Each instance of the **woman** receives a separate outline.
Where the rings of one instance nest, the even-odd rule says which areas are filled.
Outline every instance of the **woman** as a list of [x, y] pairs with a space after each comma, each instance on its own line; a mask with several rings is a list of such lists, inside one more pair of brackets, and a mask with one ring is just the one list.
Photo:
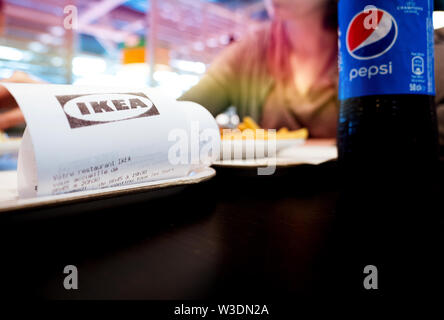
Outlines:
[[312, 137], [332, 138], [336, 135], [338, 107], [337, 102], [337, 56], [338, 52], [337, 43], [336, 0], [266, 0], [267, 9], [272, 19], [271, 23], [229, 47], [212, 65], [201, 81], [180, 99], [195, 101], [205, 106], [215, 115], [231, 105], [236, 106], [240, 117], [250, 115], [265, 128], [274, 128], [287, 127], [292, 130], [307, 126]]
[[27, 74], [23, 72], [17, 71], [9, 78], [0, 81], [0, 130], [4, 130], [17, 125], [24, 123], [24, 117], [15, 100], [6, 88], [1, 85], [2, 82], [25, 83], [42, 83], [42, 81], [36, 80], [32, 78]]
[[[271, 23], [253, 34], [245, 37], [242, 41], [227, 48], [213, 64], [199, 83], [184, 95], [180, 99], [195, 101], [207, 107], [214, 115], [221, 112], [231, 105], [236, 106], [240, 116], [250, 115], [265, 128], [279, 128], [285, 126], [291, 129], [308, 128], [312, 138], [334, 138], [336, 134], [337, 120], [339, 108], [337, 97], [338, 74], [337, 65], [337, 0], [266, 0], [266, 5], [272, 19]], [[441, 61], [444, 56], [444, 46], [437, 31], [436, 60], [437, 103], [443, 101], [444, 83]], [[441, 142], [444, 143], [444, 107], [440, 107], [437, 112], [441, 122], [440, 129]]]
[[[244, 38], [241, 42], [233, 44], [214, 62], [208, 72], [197, 85], [185, 94], [181, 99], [195, 101], [205, 106], [215, 115], [223, 111], [231, 105], [236, 106], [240, 116], [250, 115], [265, 128], [279, 128], [285, 126], [291, 129], [307, 127], [313, 137], [334, 137], [336, 133], [336, 126], [338, 110], [337, 101], [337, 41], [336, 0], [266, 0], [266, 5], [272, 19], [271, 24]], [[20, 113], [16, 111], [0, 116], [0, 129], [22, 120]], [[24, 75], [14, 76], [14, 81], [26, 80]]]

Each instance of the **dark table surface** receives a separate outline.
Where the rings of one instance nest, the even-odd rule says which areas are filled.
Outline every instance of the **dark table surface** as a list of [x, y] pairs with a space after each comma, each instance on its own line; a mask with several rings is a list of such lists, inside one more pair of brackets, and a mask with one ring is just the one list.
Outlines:
[[[281, 169], [273, 176], [257, 176], [254, 171], [219, 169], [216, 177], [209, 181], [147, 200], [139, 199], [134, 203], [119, 203], [119, 198], [109, 207], [98, 210], [92, 206], [68, 212], [66, 206], [53, 209], [54, 217], [27, 220], [16, 217], [32, 216], [33, 212], [16, 213], [13, 217], [5, 215], [0, 219], [1, 262], [0, 279], [2, 294], [10, 298], [29, 297], [67, 299], [207, 299], [271, 299], [300, 296], [355, 296], [439, 293], [442, 278], [444, 243], [442, 234], [444, 205], [439, 200], [444, 190], [439, 182], [432, 185], [412, 184], [398, 193], [384, 187], [384, 180], [374, 186], [346, 191], [339, 187], [342, 178], [334, 161], [318, 166], [303, 166]], [[79, 275], [79, 290], [65, 290], [63, 285], [65, 265], [76, 265]], [[375, 265], [378, 269], [378, 290], [368, 292], [363, 286], [365, 265]], [[436, 175], [437, 181], [444, 181], [443, 163]]]

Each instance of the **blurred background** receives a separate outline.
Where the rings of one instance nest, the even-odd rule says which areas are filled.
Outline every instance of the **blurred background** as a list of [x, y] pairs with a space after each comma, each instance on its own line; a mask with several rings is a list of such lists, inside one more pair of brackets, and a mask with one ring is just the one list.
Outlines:
[[[223, 50], [269, 20], [263, 0], [0, 0], [0, 79], [11, 77], [14, 71], [22, 71], [47, 82], [61, 84], [98, 85], [151, 86], [167, 92], [170, 97], [176, 98], [198, 82], [216, 56]], [[0, 170], [15, 169], [18, 154], [8, 154], [9, 146], [3, 141], [0, 145]], [[434, 29], [444, 28], [444, 0], [435, 0]], [[9, 137], [20, 137], [24, 129], [24, 124], [6, 130]], [[19, 141], [10, 141], [14, 146], [18, 151]], [[405, 1], [413, 5], [416, 1]]]
[[245, 33], [268, 19], [262, 0], [62, 0], [0, 0], [1, 15], [0, 44], [0, 78], [9, 77], [15, 69], [24, 71], [51, 83], [61, 83], [105, 85], [148, 85], [168, 90], [169, 94], [177, 97], [197, 82], [216, 55], [227, 46], [241, 38]]
[[[148, 85], [168, 90], [169, 94], [177, 97], [197, 82], [216, 55], [227, 46], [243, 37], [248, 31], [267, 21], [268, 17], [262, 0], [57, 0], [0, 0], [0, 78], [8, 78], [14, 70], [24, 71], [48, 82], [55, 83], [118, 85]], [[444, 8], [444, 0], [435, 1], [435, 13], [434, 20], [435, 28], [444, 27], [444, 12], [438, 12]]]

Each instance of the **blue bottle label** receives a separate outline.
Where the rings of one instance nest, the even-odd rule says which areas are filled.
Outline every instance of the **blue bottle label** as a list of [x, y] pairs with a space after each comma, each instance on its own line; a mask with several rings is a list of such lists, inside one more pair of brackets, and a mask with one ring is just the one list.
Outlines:
[[433, 0], [368, 0], [370, 1], [342, 0], [338, 4], [339, 22], [339, 99], [343, 100], [348, 98], [372, 95], [395, 94], [418, 94], [435, 95], [434, 64], [434, 39], [432, 15], [433, 11]]

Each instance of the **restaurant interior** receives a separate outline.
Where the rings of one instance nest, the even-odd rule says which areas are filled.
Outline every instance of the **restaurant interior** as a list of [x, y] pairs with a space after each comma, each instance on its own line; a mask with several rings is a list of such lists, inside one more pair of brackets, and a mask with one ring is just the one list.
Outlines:
[[[42, 166], [32, 179], [43, 179], [46, 169], [50, 178], [61, 182], [51, 190], [32, 184], [36, 198], [17, 199], [17, 183], [30, 179], [19, 160], [20, 154], [30, 155], [27, 161], [35, 161], [26, 147], [19, 150], [22, 140], [30, 143], [23, 123], [4, 129], [5, 142], [0, 139], [0, 180], [0, 237], [2, 257], [0, 268], [2, 293], [8, 298], [73, 299], [214, 300], [233, 299], [243, 304], [253, 302], [261, 312], [294, 312], [285, 301], [297, 296], [311, 297], [322, 296], [372, 299], [384, 296], [368, 292], [365, 284], [373, 269], [380, 271], [379, 287], [385, 296], [406, 294], [405, 287], [431, 292], [442, 284], [442, 250], [444, 243], [438, 199], [442, 196], [442, 184], [435, 188], [410, 188], [401, 195], [382, 191], [392, 185], [382, 183], [375, 189], [350, 182], [353, 190], [345, 195], [339, 187], [345, 180], [338, 169], [336, 139], [307, 139], [309, 134], [301, 128], [277, 128], [278, 148], [305, 143], [302, 147], [282, 153], [271, 174], [260, 174], [258, 168], [271, 164], [243, 159], [217, 163], [190, 174], [161, 181], [150, 180], [139, 186], [110, 184], [110, 190], [77, 189], [77, 184], [62, 195], [53, 190], [64, 190], [63, 180]], [[175, 101], [203, 79], [213, 62], [227, 49], [271, 21], [265, 0], [0, 0], [0, 79], [7, 79], [20, 72], [39, 82], [84, 87], [146, 87], [153, 92], [153, 109], [165, 97]], [[231, 122], [246, 129], [261, 129], [250, 117], [238, 117], [231, 108], [221, 111], [215, 120], [220, 127]], [[146, 131], [139, 145], [125, 147], [117, 134], [99, 146], [114, 157], [110, 149], [113, 143], [132, 151], [141, 146], [157, 148]], [[88, 184], [93, 183], [96, 172], [114, 162], [97, 152], [91, 159], [105, 159], [81, 169], [89, 170]], [[435, 1], [433, 29], [444, 28], [444, 1]], [[72, 150], [64, 149], [55, 137], [45, 150], [66, 159]], [[75, 123], [65, 109], [71, 129], [81, 126], [95, 131], [107, 127], [90, 121]], [[143, 155], [119, 154], [115, 161], [123, 167], [134, 158], [142, 164]], [[183, 303], [161, 305], [161, 312], [174, 316], [174, 308]], [[404, 283], [409, 272], [421, 272], [422, 279]], [[62, 169], [84, 159], [80, 157], [57, 165], [60, 175]], [[138, 94], [139, 109], [152, 102]], [[438, 179], [444, 179], [442, 152]], [[24, 277], [33, 266], [33, 282]], [[137, 167], [136, 179], [147, 172]], [[80, 109], [85, 120], [90, 111]], [[125, 121], [110, 120], [116, 127]], [[40, 139], [31, 136], [36, 148]], [[94, 147], [81, 152], [93, 154]], [[390, 202], [384, 207], [378, 199]], [[79, 145], [89, 140], [82, 136]], [[135, 103], [132, 95], [126, 102]]]
[[63, 84], [114, 84], [147, 85], [164, 88], [177, 97], [198, 81], [216, 55], [226, 46], [240, 38], [249, 30], [268, 18], [262, 1], [193, 1], [181, 0], [147, 1], [141, 0], [119, 1], [75, 1], [78, 14], [78, 28], [68, 29], [63, 28], [63, 21], [70, 13], [69, 9], [63, 10], [72, 2], [54, 0], [32, 1], [24, 0], [2, 1], [3, 22], [0, 53], [1, 65], [1, 78], [7, 78], [16, 70], [27, 72], [47, 82]]

